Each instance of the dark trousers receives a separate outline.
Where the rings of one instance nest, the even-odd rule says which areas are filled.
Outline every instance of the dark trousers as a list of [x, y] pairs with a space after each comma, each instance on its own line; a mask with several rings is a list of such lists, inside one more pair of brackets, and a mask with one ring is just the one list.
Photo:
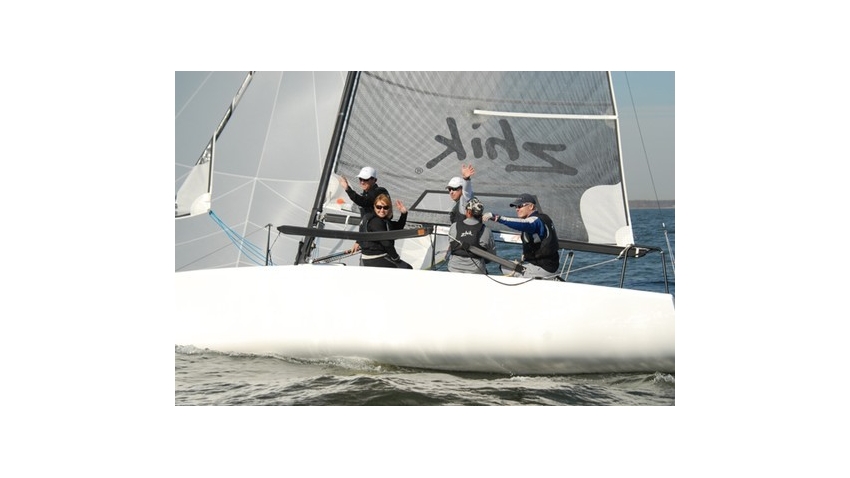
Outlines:
[[412, 269], [412, 266], [404, 261], [400, 260], [396, 261], [391, 261], [387, 256], [383, 256], [378, 258], [372, 259], [361, 259], [361, 265], [371, 267], [399, 268], [400, 269]]

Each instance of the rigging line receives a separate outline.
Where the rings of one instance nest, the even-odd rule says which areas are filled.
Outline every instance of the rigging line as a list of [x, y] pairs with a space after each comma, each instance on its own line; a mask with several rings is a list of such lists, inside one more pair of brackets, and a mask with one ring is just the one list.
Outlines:
[[265, 257], [263, 254], [262, 261], [259, 260], [261, 253], [253, 248], [257, 247], [240, 237], [231, 229], [230, 231], [226, 231], [228, 237], [241, 253], [251, 261], [258, 265], [264, 265]]
[[[238, 234], [235, 230], [227, 226], [217, 217], [213, 218], [218, 222], [219, 226], [223, 229], [228, 236], [232, 238], [239, 238], [241, 243], [247, 244], [248, 249], [252, 252], [258, 254], [263, 251], [259, 247], [248, 241], [243, 237]], [[262, 228], [258, 228], [253, 232], [248, 235], [254, 234], [262, 230]]]
[[628, 72], [625, 72], [626, 85], [629, 92], [629, 95], [638, 132], [640, 139], [644, 157], [655, 197], [657, 207], [660, 211], [660, 202], [658, 198], [657, 190], [655, 184], [651, 166], [649, 162], [645, 144], [634, 100], [629, 81]]
[[662, 227], [664, 231], [664, 235], [668, 250], [670, 254], [671, 265], [673, 269], [673, 273], [675, 274], [675, 262], [674, 253], [671, 247], [669, 239], [668, 232], [664, 223], [662, 221]]
[[[265, 265], [265, 251], [264, 251], [249, 241], [244, 237], [240, 236], [237, 232], [228, 226], [211, 210], [209, 212], [210, 217], [219, 225], [234, 245], [236, 245], [240, 253], [244, 253], [251, 261], [259, 265]], [[257, 230], [250, 234], [253, 234], [263, 229], [262, 228]], [[261, 261], [257, 259], [262, 259]]]
[[611, 259], [592, 264], [590, 264], [586, 266], [578, 268], [572, 270], [573, 274], [575, 272], [583, 271], [583, 270], [601, 266], [608, 263], [618, 261], [620, 260], [620, 257], [616, 257]]
[[[233, 244], [226, 244], [219, 248], [214, 250], [207, 254], [200, 257], [195, 260], [183, 265], [182, 267], [176, 269], [178, 272], [198, 262], [219, 252], [231, 246]], [[225, 229], [218, 221], [214, 220], [219, 227]], [[207, 214], [213, 215], [215, 214], [211, 211]], [[226, 235], [228, 231], [224, 231]]]
[[507, 275], [497, 276], [493, 276], [489, 274], [483, 274], [487, 277], [492, 281], [500, 285], [512, 287], [514, 286], [518, 286], [526, 284], [536, 279], [535, 277], [531, 277], [524, 281], [513, 284], [505, 283], [498, 280], [494, 277], [513, 277]]
[[[656, 208], [659, 213], [661, 209], [655, 184], [651, 166], [649, 162], [642, 131], [640, 125], [640, 121], [638, 117], [633, 95], [630, 86], [628, 71], [625, 72], [626, 83], [635, 118], [647, 168], [649, 174], [656, 203]], [[662, 221], [662, 226], [670, 255], [671, 265], [675, 274], [675, 265], [674, 254], [670, 244], [666, 226]]]

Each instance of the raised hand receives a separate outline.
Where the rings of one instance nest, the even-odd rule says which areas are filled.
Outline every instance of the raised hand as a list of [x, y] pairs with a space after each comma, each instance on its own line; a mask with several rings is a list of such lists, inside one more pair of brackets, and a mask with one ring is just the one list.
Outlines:
[[407, 208], [406, 208], [401, 200], [396, 200], [396, 209], [402, 214], [407, 213]]
[[474, 167], [471, 165], [463, 164], [461, 167], [461, 171], [463, 179], [468, 179], [472, 177], [474, 175], [475, 171]]

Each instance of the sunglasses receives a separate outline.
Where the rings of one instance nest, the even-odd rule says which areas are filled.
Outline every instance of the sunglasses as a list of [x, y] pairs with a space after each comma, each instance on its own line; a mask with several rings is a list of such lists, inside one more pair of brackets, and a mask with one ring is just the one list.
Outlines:
[[389, 210], [390, 208], [390, 206], [378, 205], [374, 205], [375, 209], [380, 210]]
[[358, 178], [359, 180], [359, 182], [363, 183], [368, 182], [372, 179], [371, 178], [367, 179]]
[[531, 203], [526, 203], [519, 205], [514, 205], [515, 209], [520, 209], [530, 204]]
[[463, 188], [460, 187], [456, 187], [456, 188], [451, 187], [447, 187], [447, 190], [452, 192], [457, 191]]

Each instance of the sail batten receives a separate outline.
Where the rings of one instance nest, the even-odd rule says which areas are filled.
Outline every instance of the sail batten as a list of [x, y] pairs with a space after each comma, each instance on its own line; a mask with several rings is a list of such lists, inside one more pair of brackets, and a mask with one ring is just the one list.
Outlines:
[[587, 119], [610, 120], [615, 120], [618, 118], [614, 115], [583, 115], [561, 114], [552, 114], [530, 113], [510, 111], [498, 111], [474, 110], [473, 114], [479, 115], [500, 116], [525, 117], [530, 118], [572, 119]]

